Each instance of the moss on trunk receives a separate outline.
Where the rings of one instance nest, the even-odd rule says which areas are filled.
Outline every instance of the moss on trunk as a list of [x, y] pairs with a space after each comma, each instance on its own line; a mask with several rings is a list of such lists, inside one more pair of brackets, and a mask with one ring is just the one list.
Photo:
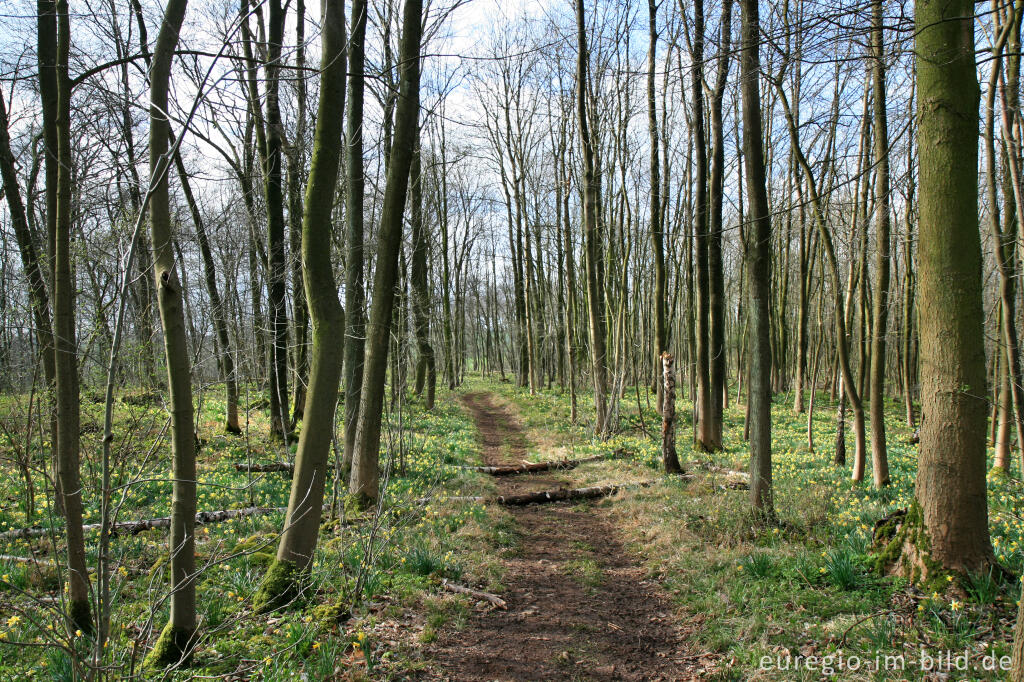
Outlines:
[[89, 600], [70, 600], [68, 608], [68, 617], [69, 621], [73, 627], [83, 632], [88, 634], [93, 632], [93, 623], [91, 615], [91, 606]]
[[258, 613], [266, 613], [281, 609], [294, 601], [300, 595], [303, 578], [303, 573], [296, 564], [290, 561], [275, 559], [268, 569], [253, 600], [253, 610]]
[[909, 509], [896, 512], [879, 521], [875, 528], [871, 557], [874, 570], [880, 575], [896, 575], [919, 587], [927, 593], [945, 593], [953, 586], [962, 589], [961, 580], [966, 576], [946, 568], [932, 556], [931, 540], [923, 521], [922, 507], [915, 500]]
[[169, 621], [161, 633], [152, 650], [145, 660], [144, 667], [151, 669], [157, 669], [176, 664], [190, 666], [194, 647], [195, 630], [191, 630], [174, 626]]

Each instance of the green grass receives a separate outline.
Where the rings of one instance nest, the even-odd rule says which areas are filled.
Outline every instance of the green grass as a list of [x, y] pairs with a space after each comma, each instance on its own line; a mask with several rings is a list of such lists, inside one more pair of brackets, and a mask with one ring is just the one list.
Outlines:
[[[515, 530], [479, 504], [447, 501], [451, 495], [478, 495], [493, 488], [490, 478], [451, 465], [480, 463], [476, 429], [459, 404], [457, 394], [444, 392], [430, 414], [413, 398], [406, 404], [399, 435], [397, 413], [386, 424], [382, 460], [395, 463], [386, 491], [389, 514], [375, 527], [369, 522], [341, 526], [325, 519], [310, 578], [310, 589], [296, 608], [269, 616], [256, 616], [248, 608], [275, 549], [284, 515], [276, 513], [197, 527], [198, 605], [204, 637], [189, 675], [244, 675], [255, 680], [324, 679], [339, 666], [357, 676], [404, 669], [417, 664], [403, 648], [382, 644], [374, 630], [389, 626], [374, 605], [384, 599], [397, 604], [392, 623], [406, 606], [421, 613], [425, 597], [437, 593], [441, 577], [500, 587], [501, 572], [496, 549], [488, 540], [493, 525], [509, 545], [515, 543]], [[57, 612], [36, 608], [32, 598], [52, 598], [62, 587], [55, 571], [22, 563], [0, 562], [0, 665], [0, 678], [70, 679], [74, 661], [90, 649], [89, 637], [68, 632]], [[235, 462], [278, 462], [295, 454], [268, 441], [266, 410], [250, 411], [248, 434], [233, 436], [222, 433], [223, 403], [207, 394], [196, 424], [205, 443], [198, 454], [199, 510], [213, 510], [257, 506], [282, 507], [288, 502], [290, 478], [277, 473], [251, 475], [235, 470]], [[167, 619], [167, 531], [153, 530], [113, 539], [113, 625], [105, 662], [127, 672], [139, 662]], [[163, 429], [166, 414], [160, 405], [135, 405], [118, 402], [116, 412], [114, 481], [121, 499], [120, 520], [167, 516], [170, 512], [169, 454]], [[53, 527], [59, 542], [61, 522], [54, 517], [41, 469], [35, 478], [35, 517], [28, 519], [24, 481], [13, 461], [17, 445], [0, 436], [0, 498], [15, 502], [0, 504], [0, 532], [33, 524]], [[86, 524], [98, 521], [101, 405], [83, 400], [82, 474]], [[51, 540], [45, 539], [0, 541], [0, 554], [51, 556]], [[17, 396], [2, 396], [2, 417], [16, 440], [26, 407]], [[87, 563], [96, 566], [98, 533], [87, 533]], [[30, 441], [36, 461], [46, 461], [48, 444]], [[436, 500], [421, 506], [413, 500], [431, 495]], [[333, 499], [330, 480], [325, 501]], [[445, 623], [462, 622], [450, 614]], [[436, 597], [445, 605], [452, 595]]]
[[[873, 657], [926, 648], [1006, 655], [1020, 587], [989, 575], [969, 576], [961, 592], [915, 594], [901, 581], [871, 573], [867, 558], [873, 522], [912, 499], [917, 456], [897, 403], [887, 404], [887, 428], [892, 485], [881, 492], [849, 481], [849, 468], [833, 467], [834, 408], [822, 394], [811, 426], [817, 451], [806, 449], [806, 415], [792, 415], [792, 396], [779, 395], [773, 410], [773, 471], [779, 526], [752, 524], [745, 492], [718, 487], [721, 479], [694, 466], [699, 461], [731, 469], [746, 469], [748, 453], [742, 437], [743, 405], [731, 404], [725, 414], [725, 452], [708, 455], [688, 450], [690, 401], [677, 401], [680, 458], [694, 480], [669, 480], [596, 503], [672, 598], [694, 648], [734, 662], [721, 679], [752, 677], [761, 659], [785, 651], [833, 655], [839, 651]], [[432, 414], [413, 399], [403, 416], [404, 446], [381, 454], [396, 465], [387, 493], [392, 512], [382, 526], [324, 524], [304, 607], [271, 616], [253, 616], [248, 607], [276, 544], [283, 519], [279, 513], [200, 527], [196, 534], [203, 638], [192, 674], [246, 676], [252, 680], [324, 679], [340, 670], [353, 677], [397, 677], [428, 665], [416, 648], [467, 622], [465, 599], [438, 591], [442, 577], [502, 593], [503, 561], [522, 552], [521, 530], [506, 511], [447, 500], [451, 496], [488, 494], [495, 484], [488, 478], [453, 466], [480, 462], [475, 428], [454, 394], [443, 390]], [[659, 444], [642, 430], [657, 435], [659, 419], [642, 388], [639, 410], [632, 387], [621, 407], [620, 432], [603, 442], [592, 438], [590, 394], [579, 393], [579, 424], [570, 422], [568, 394], [544, 389], [533, 396], [510, 385], [472, 377], [459, 391], [487, 390], [516, 409], [528, 433], [529, 459], [556, 459], [626, 451], [626, 456], [585, 465], [565, 474], [574, 486], [661, 478]], [[62, 586], [54, 569], [0, 561], [0, 678], [66, 679], [72, 675], [72, 651], [86, 652], [89, 638], [67, 631], [55, 612], [35, 608], [32, 598], [55, 598]], [[267, 441], [266, 410], [250, 411], [248, 437], [221, 433], [222, 402], [206, 394], [197, 424], [205, 443], [199, 455], [200, 510], [286, 505], [290, 479], [279, 474], [249, 475], [234, 470], [234, 462], [277, 462], [289, 456]], [[127, 671], [137, 664], [167, 618], [167, 532], [156, 530], [113, 540], [114, 625], [106, 662]], [[169, 454], [163, 431], [166, 414], [161, 406], [117, 404], [114, 468], [122, 519], [163, 517], [170, 512]], [[0, 419], [6, 419], [13, 442], [0, 438], [0, 531], [33, 524], [57, 526], [44, 475], [48, 444], [24, 437], [26, 406], [20, 396], [0, 396]], [[998, 561], [1017, 575], [1024, 571], [1024, 484], [1011, 477], [989, 478], [990, 530]], [[85, 523], [98, 521], [99, 430], [86, 428], [82, 443]], [[580, 540], [562, 570], [589, 590], [600, 589], [603, 569], [586, 555], [593, 548]], [[24, 445], [27, 441], [35, 470], [35, 516], [29, 521], [22, 473], [12, 460]], [[49, 539], [0, 541], [0, 554], [53, 556]], [[920, 679], [920, 672], [908, 671], [874, 675], [845, 673], [839, 679]], [[83, 400], [83, 425], [100, 424], [102, 406]], [[818, 679], [821, 674], [763, 673], [763, 679]], [[98, 535], [89, 533], [87, 562], [96, 565]], [[397, 415], [389, 424], [384, 442], [397, 444]], [[1000, 675], [973, 669], [972, 679], [997, 679]], [[411, 502], [426, 495], [435, 498], [422, 506]], [[49, 646], [18, 648], [16, 641]]]
[[[725, 410], [724, 451], [710, 455], [689, 450], [691, 402], [681, 398], [677, 402], [679, 454], [684, 467], [698, 474], [696, 481], [667, 483], [631, 493], [609, 505], [632, 549], [645, 558], [648, 569], [672, 595], [685, 622], [696, 618], [700, 624], [688, 630], [698, 649], [735, 662], [720, 671], [723, 679], [820, 679], [820, 671], [757, 671], [761, 658], [783, 652], [834, 655], [841, 650], [871, 658], [908, 652], [973, 649], [971, 679], [1001, 679], [1005, 674], [982, 669], [982, 655], [1008, 655], [1020, 585], [1002, 583], [989, 576], [972, 576], [962, 588], [922, 595], [914, 593], [902, 580], [877, 575], [867, 568], [873, 522], [895, 509], [906, 507], [912, 501], [918, 448], [908, 442], [912, 431], [902, 421], [902, 403], [887, 402], [886, 424], [892, 485], [876, 491], [868, 480], [858, 485], [850, 481], [850, 467], [834, 467], [835, 406], [821, 393], [811, 425], [816, 451], [807, 450], [807, 416], [792, 413], [792, 394], [776, 396], [772, 417], [773, 479], [779, 525], [767, 528], [751, 522], [745, 492], [721, 489], [693, 463], [700, 461], [739, 471], [747, 469], [748, 451], [742, 438], [743, 406], [734, 402]], [[658, 476], [660, 465], [658, 443], [635, 427], [643, 421], [649, 433], [656, 434], [661, 420], [641, 394], [639, 413], [633, 388], [626, 389], [619, 432], [603, 443], [590, 436], [592, 406], [589, 393], [579, 394], [580, 424], [570, 423], [568, 398], [557, 391], [542, 391], [534, 397], [503, 384], [497, 390], [518, 409], [528, 429], [578, 456], [624, 449], [630, 457], [572, 473], [589, 482]], [[997, 559], [1013, 574], [1024, 573], [1024, 484], [1014, 478], [994, 476], [989, 479], [990, 528]], [[923, 679], [916, 660], [903, 671], [843, 672], [838, 679]], [[853, 433], [847, 430], [848, 458], [853, 454]]]

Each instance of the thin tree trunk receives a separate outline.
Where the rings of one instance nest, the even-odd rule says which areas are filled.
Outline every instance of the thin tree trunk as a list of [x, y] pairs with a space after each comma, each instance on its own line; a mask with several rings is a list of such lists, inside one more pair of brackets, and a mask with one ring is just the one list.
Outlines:
[[150, 74], [151, 93], [150, 118], [150, 177], [155, 180], [150, 201], [150, 217], [157, 297], [163, 331], [170, 397], [172, 445], [172, 477], [171, 526], [169, 540], [171, 575], [170, 618], [147, 661], [154, 665], [189, 663], [195, 642], [196, 616], [194, 527], [196, 510], [196, 459], [190, 359], [185, 323], [185, 295], [177, 269], [172, 233], [167, 172], [170, 129], [167, 117], [169, 83], [173, 56], [186, 8], [186, 0], [168, 0], [152, 59]]
[[751, 324], [749, 361], [750, 373], [748, 407], [750, 415], [750, 500], [755, 513], [763, 518], [774, 518], [771, 460], [771, 366], [769, 305], [771, 296], [771, 227], [766, 187], [759, 85], [760, 68], [759, 49], [759, 17], [757, 0], [741, 0], [742, 17], [741, 52], [741, 89], [743, 105], [743, 152], [745, 159], [749, 226], [746, 230], [745, 248], [750, 296], [748, 313]]
[[420, 74], [419, 61], [421, 30], [422, 0], [406, 0], [403, 12], [403, 30], [399, 59], [401, 70], [400, 92], [395, 114], [395, 132], [389, 163], [378, 237], [378, 251], [374, 281], [373, 301], [366, 332], [367, 341], [363, 382], [350, 486], [350, 491], [363, 506], [376, 503], [379, 493], [379, 454], [382, 411], [392, 317], [397, 279], [398, 257], [402, 242], [402, 225], [408, 187], [408, 180], [418, 129], [419, 83]]
[[604, 286], [599, 270], [602, 258], [601, 239], [598, 226], [598, 194], [599, 190], [594, 157], [594, 141], [591, 135], [588, 119], [587, 105], [589, 52], [587, 48], [586, 27], [583, 4], [583, 0], [576, 0], [577, 42], [578, 48], [576, 105], [583, 160], [583, 193], [584, 197], [583, 218], [592, 370], [595, 396], [595, 432], [602, 436], [607, 434], [610, 425], [606, 424], [608, 384], [606, 358], [606, 332]]
[[329, 0], [324, 5], [321, 86], [310, 173], [306, 192], [302, 231], [303, 279], [312, 325], [312, 362], [307, 403], [297, 451], [287, 514], [275, 561], [268, 570], [254, 601], [258, 611], [281, 607], [298, 594], [316, 548], [320, 524], [330, 450], [335, 434], [335, 415], [344, 348], [337, 341], [344, 327], [344, 313], [337, 296], [331, 256], [332, 234], [331, 215], [340, 164], [344, 119], [333, 114], [342, 109], [345, 95], [345, 24], [343, 0]]
[[363, 125], [365, 50], [365, 39], [367, 20], [367, 0], [352, 0], [352, 28], [349, 40], [348, 66], [349, 70], [346, 148], [346, 267], [344, 351], [344, 447], [341, 476], [347, 480], [352, 466], [361, 399], [366, 335], [365, 318], [364, 267], [364, 220], [363, 209], [365, 186], [363, 155]]
[[884, 389], [885, 379], [887, 322], [888, 318], [888, 291], [890, 283], [890, 210], [889, 181], [889, 152], [886, 101], [883, 7], [882, 0], [872, 0], [872, 28], [871, 35], [873, 92], [875, 177], [876, 281], [874, 299], [870, 377], [870, 407], [873, 479], [876, 489], [889, 485], [889, 474], [884, 417], [885, 399]]

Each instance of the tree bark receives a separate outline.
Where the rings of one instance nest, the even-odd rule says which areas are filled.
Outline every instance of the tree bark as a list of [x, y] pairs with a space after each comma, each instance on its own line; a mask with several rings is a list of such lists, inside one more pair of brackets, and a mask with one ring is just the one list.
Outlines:
[[583, 4], [583, 0], [576, 0], [577, 42], [577, 114], [583, 161], [583, 215], [587, 289], [592, 371], [595, 395], [595, 432], [603, 437], [610, 427], [606, 422], [608, 385], [606, 358], [606, 333], [604, 285], [600, 276], [600, 264], [602, 259], [601, 238], [598, 225], [598, 196], [599, 190], [594, 158], [594, 144], [588, 122], [587, 102], [589, 53], [587, 48], [586, 27]]
[[350, 491], [364, 507], [376, 502], [379, 495], [379, 451], [383, 401], [397, 274], [398, 258], [402, 243], [402, 223], [407, 194], [409, 174], [418, 130], [418, 123], [422, 0], [406, 0], [403, 12], [403, 29], [399, 59], [401, 66], [401, 83], [395, 115], [395, 131], [388, 167], [378, 238], [378, 251], [374, 281], [373, 300], [366, 332], [367, 341], [363, 382], [350, 485]]
[[346, 172], [346, 255], [344, 357], [344, 449], [342, 463], [344, 480], [348, 478], [354, 456], [361, 398], [366, 335], [365, 318], [364, 267], [364, 218], [363, 209], [365, 186], [363, 159], [363, 126], [365, 47], [367, 16], [367, 0], [353, 0], [351, 9], [352, 21], [348, 58], [349, 78], [347, 101]]
[[171, 526], [169, 540], [171, 575], [170, 618], [147, 661], [158, 666], [181, 662], [188, 665], [195, 644], [196, 616], [194, 531], [196, 508], [196, 460], [190, 360], [185, 323], [184, 292], [178, 273], [174, 249], [168, 190], [168, 144], [170, 129], [167, 116], [169, 83], [173, 57], [186, 8], [186, 0], [168, 0], [153, 55], [150, 73], [150, 172], [152, 188], [150, 203], [150, 219], [158, 304], [163, 330], [170, 399], [172, 440], [172, 479]]
[[874, 130], [875, 183], [876, 282], [874, 291], [870, 380], [870, 408], [873, 479], [876, 489], [889, 485], [889, 474], [884, 417], [885, 395], [886, 340], [888, 313], [888, 297], [890, 282], [890, 223], [889, 152], [886, 101], [883, 7], [882, 0], [872, 0], [872, 28], [871, 32]]
[[920, 346], [923, 413], [916, 491], [925, 530], [929, 533], [931, 557], [945, 568], [963, 571], [982, 571], [991, 564], [993, 555], [988, 531], [985, 436], [987, 411], [982, 294], [982, 262], [978, 224], [977, 153], [979, 92], [974, 53], [974, 5], [967, 0], [922, 0], [916, 4], [916, 48], [918, 147], [920, 173], [919, 276]]
[[328, 458], [335, 431], [335, 414], [344, 349], [337, 341], [343, 330], [344, 314], [337, 296], [331, 254], [333, 227], [331, 217], [340, 162], [344, 120], [335, 114], [342, 106], [345, 95], [345, 33], [344, 4], [342, 0], [329, 0], [325, 3], [320, 96], [310, 171], [306, 192], [302, 231], [303, 280], [312, 325], [312, 361], [303, 428], [300, 433], [287, 513], [275, 561], [268, 570], [254, 603], [257, 610], [270, 610], [285, 605], [296, 595], [307, 572], [317, 545], [328, 465]]
[[755, 514], [766, 519], [774, 518], [771, 459], [771, 362], [769, 309], [771, 294], [771, 227], [766, 186], [759, 86], [760, 67], [759, 50], [760, 38], [758, 0], [741, 0], [741, 90], [743, 106], [743, 144], [748, 200], [745, 253], [749, 285], [749, 305], [748, 312], [751, 328], [749, 357], [750, 375], [748, 397], [750, 432], [750, 500]]

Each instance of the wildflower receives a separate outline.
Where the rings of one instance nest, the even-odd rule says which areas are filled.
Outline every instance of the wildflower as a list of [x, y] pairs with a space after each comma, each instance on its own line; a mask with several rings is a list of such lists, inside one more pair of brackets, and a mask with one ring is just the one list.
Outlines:
[[12, 615], [11, 617], [7, 619], [6, 623], [8, 627], [13, 627], [22, 621], [21, 620], [20, 616], [16, 615]]
[[83, 634], [82, 630], [78, 629], [77, 629], [74, 634], [75, 634], [75, 637], [81, 637]]
[[950, 608], [954, 611], [959, 611], [963, 608], [963, 604], [957, 600], [953, 600], [950, 605]]
[[321, 645], [321, 643], [319, 642], [314, 642], [312, 645], [312, 649], [315, 650], [319, 649]]

